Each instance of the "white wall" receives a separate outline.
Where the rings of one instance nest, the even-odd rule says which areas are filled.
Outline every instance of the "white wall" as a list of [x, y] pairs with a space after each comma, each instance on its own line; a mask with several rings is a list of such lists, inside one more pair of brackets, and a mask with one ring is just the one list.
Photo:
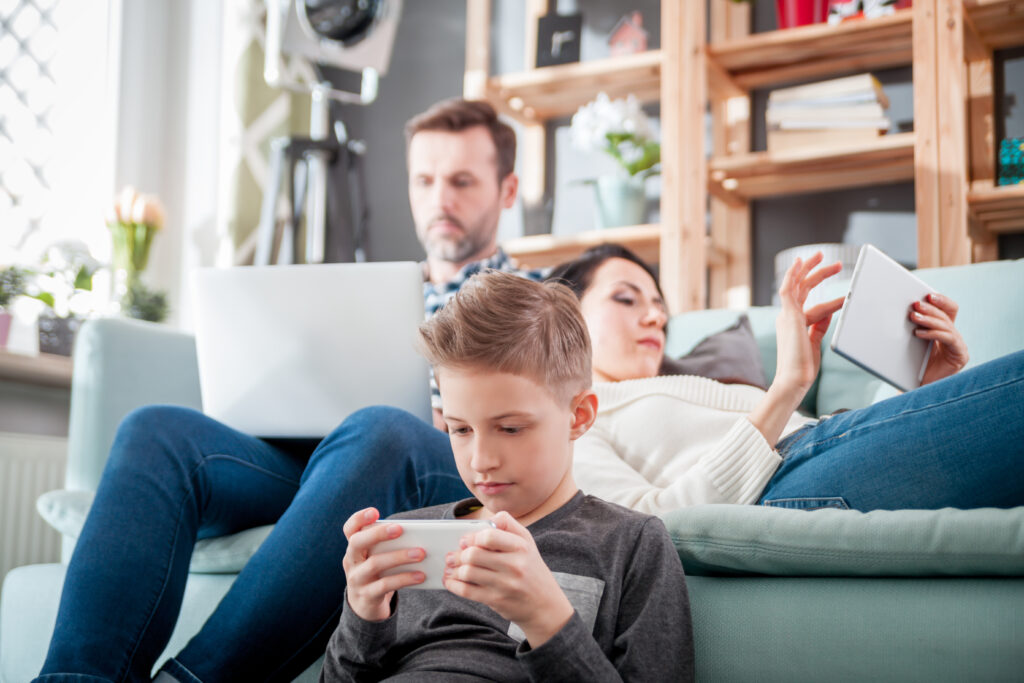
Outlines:
[[169, 291], [172, 324], [188, 328], [192, 326], [188, 274], [197, 265], [212, 265], [217, 197], [218, 132], [220, 80], [220, 57], [222, 2], [206, 0], [130, 0], [120, 3], [120, 71], [117, 77], [118, 95], [114, 189], [130, 184], [144, 192], [157, 194], [166, 206], [167, 218], [164, 231], [154, 239], [147, 274], [150, 285]]

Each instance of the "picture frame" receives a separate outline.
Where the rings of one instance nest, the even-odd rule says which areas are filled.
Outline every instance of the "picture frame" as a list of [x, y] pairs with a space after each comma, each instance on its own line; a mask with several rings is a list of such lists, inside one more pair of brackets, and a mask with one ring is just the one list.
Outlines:
[[535, 65], [541, 67], [576, 62], [580, 61], [580, 50], [582, 26], [582, 15], [578, 13], [567, 15], [560, 15], [553, 12], [538, 18], [537, 49]]

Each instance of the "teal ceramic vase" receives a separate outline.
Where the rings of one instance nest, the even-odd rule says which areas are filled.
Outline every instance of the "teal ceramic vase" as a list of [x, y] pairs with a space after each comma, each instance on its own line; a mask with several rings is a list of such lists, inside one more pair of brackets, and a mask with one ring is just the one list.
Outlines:
[[599, 228], [637, 225], [645, 223], [646, 213], [644, 182], [643, 178], [636, 176], [607, 175], [598, 177], [594, 184], [596, 196], [597, 212], [597, 223]]

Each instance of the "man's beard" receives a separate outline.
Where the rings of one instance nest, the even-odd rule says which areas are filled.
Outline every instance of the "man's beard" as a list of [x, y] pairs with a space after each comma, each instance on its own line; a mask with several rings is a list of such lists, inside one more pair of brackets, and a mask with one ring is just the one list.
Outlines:
[[428, 255], [436, 260], [458, 263], [464, 262], [479, 252], [487, 244], [479, 230], [472, 231], [466, 229], [464, 225], [453, 217], [444, 215], [435, 217], [431, 220], [430, 225], [442, 220], [453, 224], [462, 230], [463, 237], [459, 239], [454, 239], [450, 237], [438, 237], [430, 235], [429, 226], [425, 237], [424, 248]]

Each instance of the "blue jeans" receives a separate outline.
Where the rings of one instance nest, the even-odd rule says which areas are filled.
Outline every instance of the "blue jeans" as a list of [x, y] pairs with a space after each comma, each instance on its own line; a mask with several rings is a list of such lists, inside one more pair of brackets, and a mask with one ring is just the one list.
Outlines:
[[776, 445], [784, 461], [762, 494], [761, 504], [806, 509], [833, 507], [862, 510], [1006, 507], [1024, 505], [1024, 350], [988, 362], [929, 385], [861, 409], [837, 414], [796, 431]]
[[192, 551], [196, 540], [276, 522], [276, 526], [200, 631], [164, 668], [181, 681], [291, 681], [322, 654], [339, 618], [345, 584], [342, 560], [346, 547], [342, 524], [354, 511], [373, 505], [385, 514], [458, 500], [469, 495], [457, 472], [447, 435], [404, 412], [389, 408], [370, 408], [355, 413], [323, 441], [269, 442], [241, 434], [197, 412], [179, 407], [156, 406], [136, 410], [121, 423], [91, 510], [69, 565], [56, 626], [40, 681], [149, 681], [151, 669], [172, 633], [182, 601]]

